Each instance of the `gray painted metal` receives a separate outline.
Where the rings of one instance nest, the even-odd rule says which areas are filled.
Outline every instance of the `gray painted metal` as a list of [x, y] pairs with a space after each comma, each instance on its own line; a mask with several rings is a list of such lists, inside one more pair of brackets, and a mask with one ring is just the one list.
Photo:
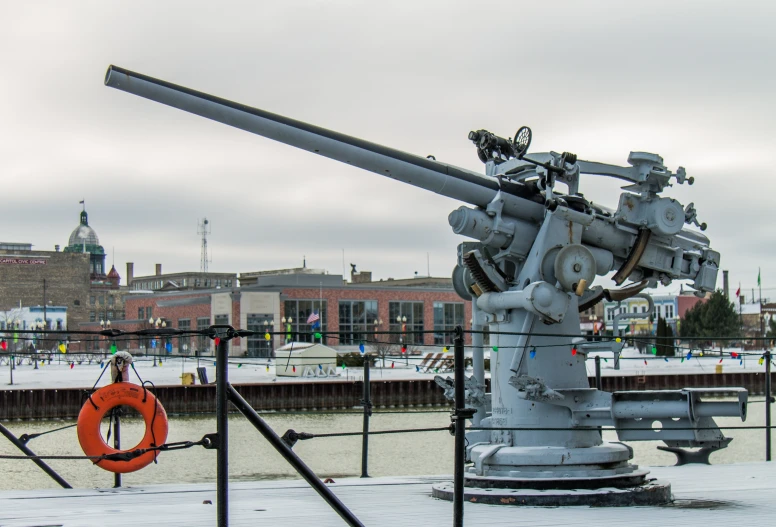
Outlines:
[[[630, 428], [619, 435], [633, 440], [654, 439], [651, 420], [676, 415], [689, 431], [680, 431], [663, 424], [669, 446], [721, 444], [725, 440], [710, 417], [696, 412], [729, 414], [734, 409], [703, 405], [698, 394], [688, 391], [658, 392], [654, 400], [639, 399], [640, 395], [612, 394], [589, 388], [584, 362], [588, 350], [580, 333], [579, 303], [597, 272], [618, 268], [633, 281], [646, 280], [651, 287], [678, 279], [690, 279], [699, 294], [714, 290], [720, 255], [709, 247], [708, 238], [683, 226], [699, 224], [693, 203], [684, 208], [675, 200], [659, 195], [672, 182], [693, 184], [681, 167], [673, 174], [656, 153], [630, 152], [627, 168], [579, 160], [573, 154], [539, 153], [527, 158], [504, 158], [501, 152], [478, 152], [485, 163], [485, 176], [256, 109], [111, 66], [104, 81], [107, 85], [467, 203], [477, 208], [460, 208], [447, 218], [455, 232], [477, 240], [459, 247], [459, 260], [467, 264], [455, 283], [468, 289], [461, 296], [473, 295], [484, 319], [477, 324], [488, 324], [497, 353], [492, 353], [490, 415], [480, 421], [485, 430], [469, 433], [467, 455], [475, 466], [469, 470], [472, 478], [556, 480], [561, 487], [568, 478], [644, 480], [645, 472], [628, 463], [633, 454], [626, 445], [603, 443], [597, 426], [627, 422]], [[614, 177], [627, 182], [615, 211], [590, 203], [578, 192], [582, 173]], [[559, 181], [569, 187], [566, 196], [555, 189]], [[620, 351], [620, 344], [609, 343], [611, 351]], [[595, 342], [599, 350], [608, 343]], [[488, 413], [483, 401], [478, 409]]]

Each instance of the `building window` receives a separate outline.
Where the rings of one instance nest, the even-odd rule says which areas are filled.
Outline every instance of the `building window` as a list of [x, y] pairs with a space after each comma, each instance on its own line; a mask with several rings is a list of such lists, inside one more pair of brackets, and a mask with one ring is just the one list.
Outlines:
[[638, 311], [638, 306], [633, 306], [632, 309], [632, 313], [637, 313]]
[[93, 295], [91, 295], [90, 298], [90, 305], [92, 305], [92, 306], [96, 304], [96, 297]]
[[154, 307], [150, 306], [146, 308], [146, 310], [145, 319], [149, 319], [153, 318], [153, 308]]
[[187, 278], [183, 278], [182, 283], [183, 287], [186, 287], [188, 285], [188, 281]]
[[[178, 337], [178, 353], [181, 354], [188, 355], [191, 350], [190, 343], [191, 335], [182, 335]], [[178, 319], [178, 329], [182, 331], [187, 332], [191, 330], [191, 319]]]
[[226, 281], [226, 287], [232, 287], [232, 280], [230, 279]]
[[96, 313], [93, 311], [92, 310], [89, 314], [89, 321], [91, 322], [95, 322], [96, 320]]
[[138, 310], [138, 319], [140, 320], [144, 320], [144, 309], [143, 307], [139, 307]]
[[[311, 324], [306, 323], [312, 313], [318, 313], [320, 318], [318, 322], [321, 325], [316, 329], [324, 334], [327, 328], [327, 301], [315, 300], [286, 300], [284, 303], [284, 316], [292, 320], [291, 326], [292, 340], [303, 342], [314, 342], [314, 332]], [[321, 342], [326, 343], [327, 339], [324, 335]]]
[[200, 287], [201, 282], [199, 278], [195, 278], [194, 282], [194, 286], [196, 287]]
[[434, 344], [439, 345], [452, 345], [454, 338], [452, 331], [458, 325], [463, 327], [464, 321], [464, 303], [450, 303], [434, 302], [433, 306], [434, 316]]
[[374, 331], [378, 328], [375, 323], [378, 319], [378, 314], [377, 301], [359, 301], [341, 300], [339, 303], [339, 331], [340, 345], [354, 345], [375, 338]]
[[112, 311], [107, 311], [107, 318], [110, 320], [115, 320], [114, 316], [114, 312]]
[[[210, 343], [211, 339], [205, 335], [197, 335], [197, 354], [205, 353], [210, 351]], [[210, 325], [210, 317], [198, 317], [197, 320], [197, 330], [202, 330], [207, 329]]]
[[673, 319], [674, 317], [674, 306], [670, 304], [666, 306], [666, 319]]
[[104, 305], [105, 303], [105, 299], [104, 295], [100, 295], [99, 300], [99, 305]]
[[423, 344], [423, 302], [389, 302], [389, 331], [397, 333], [389, 335], [392, 342], [400, 342], [410, 344]]
[[108, 305], [110, 306], [114, 306], [115, 300], [116, 299], [112, 296], [108, 296]]
[[221, 285], [221, 281], [220, 279], [216, 279], [215, 282], [215, 287], [220, 287]]
[[273, 338], [267, 341], [264, 335], [266, 331], [273, 331], [274, 327], [270, 328], [269, 323], [273, 319], [272, 315], [266, 314], [247, 314], [247, 330], [256, 332], [258, 334], [247, 336], [247, 357], [271, 358], [273, 355]]
[[227, 314], [219, 314], [214, 316], [214, 324], [217, 325], [228, 325], [229, 323], [229, 315]]
[[647, 306], [642, 306], [641, 312], [644, 313], [646, 313], [647, 309]]

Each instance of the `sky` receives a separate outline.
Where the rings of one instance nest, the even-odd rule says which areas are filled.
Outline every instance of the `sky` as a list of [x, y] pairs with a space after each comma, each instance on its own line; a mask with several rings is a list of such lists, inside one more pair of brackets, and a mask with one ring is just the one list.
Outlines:
[[[111, 64], [381, 144], [479, 172], [485, 170], [466, 134], [481, 127], [506, 137], [525, 124], [533, 129], [532, 151], [572, 151], [584, 159], [625, 165], [630, 150], [659, 153], [671, 171], [683, 165], [696, 183], [668, 189], [664, 194], [694, 205], [735, 291], [739, 282], [748, 297], [762, 268], [763, 297], [776, 296], [775, 230], [771, 221], [776, 177], [769, 160], [776, 138], [776, 34], [772, 29], [776, 6], [773, 2], [662, 1], [522, 2], [393, 1], [175, 2], [24, 2], [0, 0], [0, 174], [3, 191], [0, 241], [33, 243], [41, 251], [66, 244], [85, 199], [90, 224], [123, 277], [127, 260], [135, 263], [135, 275], [152, 274], [157, 262], [165, 272], [196, 271], [200, 266], [199, 219], [210, 220], [211, 272], [246, 272], [306, 265], [340, 275], [352, 262], [376, 278], [450, 275], [461, 238], [451, 232], [446, 216], [461, 203], [103, 86], [105, 70]], [[580, 190], [596, 202], [615, 207], [619, 196], [617, 181], [588, 175]]]

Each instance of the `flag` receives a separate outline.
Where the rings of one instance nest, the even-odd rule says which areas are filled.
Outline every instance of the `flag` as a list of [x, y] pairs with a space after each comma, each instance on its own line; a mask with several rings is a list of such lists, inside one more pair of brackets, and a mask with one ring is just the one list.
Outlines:
[[760, 286], [761, 284], [761, 275], [759, 267], [758, 270], [757, 285]]
[[737, 290], [735, 294], [737, 298], [740, 297], [741, 289], [741, 288], [739, 283], [739, 288]]
[[86, 201], [83, 200], [79, 201], [79, 204], [84, 204], [85, 202]]
[[318, 321], [319, 321], [320, 317], [317, 312], [312, 312], [314, 313], [311, 313], [307, 320], [307, 324], [313, 324]]

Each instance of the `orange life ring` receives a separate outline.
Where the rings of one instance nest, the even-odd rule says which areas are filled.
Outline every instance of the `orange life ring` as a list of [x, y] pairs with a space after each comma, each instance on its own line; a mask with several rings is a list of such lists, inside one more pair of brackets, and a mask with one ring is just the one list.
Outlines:
[[[84, 453], [89, 456], [100, 456], [159, 446], [165, 443], [168, 431], [168, 422], [165, 410], [152, 393], [140, 386], [129, 382], [118, 382], [99, 389], [91, 395], [91, 401], [87, 400], [80, 411], [77, 423], [78, 439]], [[110, 446], [104, 441], [100, 429], [101, 420], [109, 410], [122, 405], [132, 407], [142, 415], [146, 426], [145, 433], [140, 443], [127, 450], [118, 450]], [[116, 473], [127, 473], [136, 471], [152, 463], [158, 455], [158, 451], [151, 451], [128, 461], [99, 460], [94, 463], [108, 471]]]

